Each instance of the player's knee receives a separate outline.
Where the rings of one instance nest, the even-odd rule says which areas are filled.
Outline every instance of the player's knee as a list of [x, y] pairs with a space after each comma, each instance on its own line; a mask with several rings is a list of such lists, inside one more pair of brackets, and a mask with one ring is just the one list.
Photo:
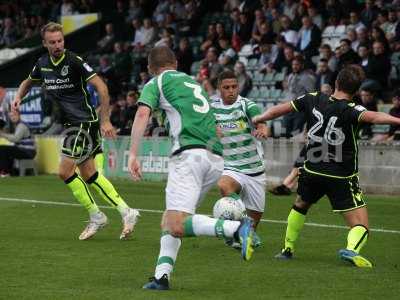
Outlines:
[[311, 204], [302, 200], [300, 197], [298, 197], [295, 202], [293, 206], [293, 209], [304, 215], [306, 215], [308, 211], [311, 206]]
[[60, 168], [58, 175], [61, 180], [65, 181], [69, 179], [70, 177], [74, 175], [74, 172], [70, 172], [69, 170], [61, 169]]
[[169, 226], [169, 231], [172, 236], [177, 237], [182, 237], [184, 234], [184, 229], [182, 224], [178, 224], [176, 223]]

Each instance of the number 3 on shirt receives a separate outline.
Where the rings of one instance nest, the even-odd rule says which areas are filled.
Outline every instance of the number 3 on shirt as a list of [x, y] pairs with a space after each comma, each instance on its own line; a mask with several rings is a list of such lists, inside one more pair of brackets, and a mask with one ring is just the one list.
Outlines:
[[202, 90], [200, 85], [199, 87], [199, 85], [187, 82], [184, 82], [185, 86], [189, 87], [189, 88], [193, 89], [193, 91], [194, 97], [200, 100], [201, 100], [203, 105], [201, 106], [194, 104], [193, 105], [193, 109], [197, 112], [205, 114], [206, 113], [209, 111], [209, 105], [208, 100], [201, 94]]

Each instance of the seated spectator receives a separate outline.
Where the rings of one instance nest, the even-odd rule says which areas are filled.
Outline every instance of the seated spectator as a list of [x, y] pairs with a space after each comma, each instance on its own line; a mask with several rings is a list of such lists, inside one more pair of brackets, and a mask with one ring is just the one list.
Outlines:
[[[390, 109], [389, 113], [390, 115], [395, 117], [400, 118], [400, 89], [397, 89], [394, 93], [392, 100], [394, 106]], [[400, 140], [400, 126], [391, 125], [389, 132], [382, 140], [387, 140], [389, 141], [396, 140], [396, 141]]]
[[133, 19], [137, 19], [142, 18], [144, 13], [142, 8], [140, 5], [138, 0], [130, 0], [129, 3], [128, 11], [128, 15], [126, 21], [127, 23], [131, 23]]
[[364, 71], [365, 72], [367, 71], [369, 62], [370, 50], [368, 46], [369, 45], [361, 44], [358, 47], [357, 52], [360, 58], [360, 64]]
[[8, 46], [12, 44], [17, 41], [18, 37], [18, 34], [17, 29], [12, 18], [8, 17], [4, 19], [3, 27], [0, 36], [0, 46]]
[[[292, 62], [292, 73], [289, 74], [285, 83], [284, 84], [286, 99], [290, 101], [296, 98], [309, 92], [315, 91], [315, 77], [308, 72], [304, 71], [304, 60], [300, 57], [296, 57]], [[286, 115], [283, 120], [284, 127], [286, 130], [286, 137], [290, 137], [302, 132], [305, 122], [305, 117], [303, 113], [295, 112]]]
[[294, 47], [290, 44], [286, 44], [284, 47], [283, 52], [283, 57], [278, 56], [273, 66], [273, 69], [279, 72], [286, 70], [286, 73], [292, 73], [292, 62], [295, 57], [295, 51]]
[[200, 48], [205, 54], [209, 48], [212, 47], [218, 48], [218, 37], [215, 24], [209, 24], [208, 27], [208, 29], [206, 37], [203, 43], [201, 44]]
[[144, 86], [150, 79], [150, 74], [148, 72], [144, 71], [143, 71], [139, 73], [139, 76], [140, 80], [137, 86], [139, 91], [143, 91], [142, 90]]
[[367, 28], [363, 27], [359, 27], [361, 28], [356, 29], [357, 39], [358, 43], [361, 44], [369, 45], [370, 47], [371, 42], [369, 38], [368, 32]]
[[296, 10], [297, 10], [298, 4], [296, 1], [292, 0], [285, 0], [283, 6], [283, 14], [287, 16], [292, 20], [294, 19]]
[[179, 41], [179, 46], [177, 50], [176, 51], [176, 56], [178, 64], [177, 70], [183, 72], [187, 74], [190, 74], [191, 70], [191, 66], [194, 60], [193, 56], [193, 52], [190, 46], [188, 38], [184, 37]]
[[299, 37], [298, 48], [304, 56], [306, 60], [311, 60], [312, 56], [318, 55], [318, 48], [321, 42], [321, 32], [319, 28], [314, 24], [309, 16], [304, 16], [302, 19], [302, 23], [303, 25], [299, 32]]
[[340, 55], [338, 63], [338, 71], [339, 71], [344, 67], [347, 65], [352, 64], [357, 64], [360, 62], [360, 58], [355, 51], [351, 48], [351, 44], [350, 40], [346, 39], [342, 39], [340, 42]]
[[366, 0], [364, 9], [361, 11], [360, 18], [362, 22], [366, 27], [370, 27], [371, 26], [373, 21], [376, 19], [377, 15], [377, 10], [374, 4], [374, 0]]
[[252, 33], [252, 43], [257, 44], [259, 44], [263, 42], [261, 41], [266, 41], [270, 43], [271, 44], [273, 43], [276, 35], [273, 31], [271, 27], [268, 22], [263, 22], [265, 23], [261, 23], [259, 28], [257, 28], [257, 30]]
[[357, 12], [355, 11], [351, 11], [349, 15], [350, 19], [350, 23], [348, 26], [349, 30], [352, 29], [356, 31], [357, 32], [359, 28], [366, 28], [364, 24], [361, 21]]
[[121, 130], [125, 128], [126, 122], [126, 103], [124, 95], [119, 94], [117, 98], [117, 100], [112, 106], [111, 110], [110, 121], [115, 128], [118, 135], [119, 133], [120, 135]]
[[235, 64], [234, 69], [235, 74], [237, 78], [239, 87], [239, 93], [242, 97], [246, 97], [247, 93], [248, 94], [252, 87], [252, 82], [251, 77], [247, 74], [245, 66], [241, 61], [237, 61]]
[[113, 46], [115, 41], [115, 37], [113, 25], [112, 23], [107, 23], [105, 26], [105, 36], [98, 41], [97, 44], [98, 48], [95, 53], [106, 54], [112, 52]]
[[169, 46], [173, 40], [174, 32], [172, 28], [163, 28], [161, 34], [161, 39], [156, 42], [155, 43], [154, 47], [163, 46]]
[[322, 17], [317, 8], [318, 7], [312, 6], [311, 6], [307, 8], [308, 15], [311, 19], [313, 24], [317, 25], [320, 30], [322, 30], [324, 25], [324, 22]]
[[65, 16], [72, 15], [78, 13], [75, 9], [75, 6], [73, 1], [69, 0], [63, 0], [61, 5], [60, 10], [61, 16]]
[[131, 58], [129, 54], [123, 47], [123, 46], [122, 42], [116, 42], [114, 45], [114, 51], [111, 55], [111, 57], [113, 64], [115, 75], [117, 80], [121, 82], [127, 82], [132, 68], [132, 63]]
[[358, 46], [360, 43], [357, 39], [357, 34], [355, 29], [348, 29], [347, 32], [346, 37], [351, 43], [351, 48], [355, 51], [357, 51]]
[[262, 23], [267, 22], [266, 17], [264, 13], [261, 9], [256, 9], [254, 12], [254, 20], [252, 30], [252, 35], [255, 35], [253, 34], [258, 33]]
[[296, 46], [298, 42], [298, 35], [297, 31], [293, 30], [291, 26], [291, 21], [289, 17], [285, 15], [283, 15], [280, 19], [281, 26], [281, 30], [280, 34], [284, 37], [286, 42], [292, 44], [290, 45]]
[[226, 67], [233, 67], [234, 64], [237, 58], [237, 55], [234, 49], [231, 47], [229, 39], [227, 37], [223, 37], [219, 39], [219, 45], [221, 49], [221, 52], [218, 58], [218, 63], [223, 66]]
[[200, 74], [203, 67], [203, 72], [205, 71], [204, 68], [206, 66], [207, 70], [208, 75], [206, 76], [208, 80], [212, 81], [217, 78], [218, 74], [223, 70], [223, 66], [218, 63], [218, 54], [216, 48], [212, 47], [207, 50], [206, 56], [202, 62], [202, 68], [200, 68]]
[[100, 57], [99, 62], [98, 74], [103, 78], [106, 83], [109, 90], [110, 95], [112, 96], [116, 96], [120, 88], [120, 86], [116, 76], [115, 71], [112, 65], [109, 57], [105, 55], [104, 55]]
[[10, 133], [5, 133], [4, 128], [0, 128], [0, 137], [4, 138], [14, 145], [0, 145], [0, 177], [5, 177], [10, 175], [12, 170], [15, 159], [32, 159], [36, 156], [36, 151], [34, 138], [31, 133], [29, 127], [21, 121], [19, 112], [10, 112], [9, 117], [12, 123], [12, 129]]
[[258, 56], [258, 60], [259, 72], [271, 72], [272, 70], [278, 54], [278, 49], [277, 45], [273, 44], [273, 42], [268, 39], [264, 39], [260, 42], [259, 46], [259, 50], [260, 52]]
[[375, 81], [379, 83], [382, 89], [384, 89], [388, 86], [388, 82], [389, 76], [391, 69], [391, 64], [390, 57], [385, 53], [384, 44], [381, 42], [373, 42], [372, 53], [368, 61], [368, 65], [366, 69], [366, 77]]
[[390, 54], [390, 48], [388, 40], [386, 39], [384, 31], [379, 27], [378, 26], [374, 26], [371, 30], [371, 41], [372, 45], [375, 41], [381, 42], [383, 45], [385, 54]]
[[326, 59], [328, 62], [328, 66], [331, 71], [336, 72], [338, 63], [338, 59], [337, 58], [332, 51], [331, 47], [327, 44], [323, 44], [319, 49], [319, 59]]
[[134, 121], [138, 106], [137, 107], [138, 93], [135, 91], [129, 91], [126, 96], [126, 108], [124, 112], [124, 121], [125, 119], [124, 127], [120, 130], [119, 134], [122, 135], [130, 135], [131, 133], [131, 129]]
[[241, 44], [245, 44], [249, 42], [251, 38], [252, 32], [252, 23], [246, 13], [242, 12], [239, 16], [239, 26], [237, 34], [241, 43]]
[[155, 27], [154, 27], [150, 18], [145, 18], [143, 21], [143, 26], [141, 29], [142, 37], [141, 42], [141, 46], [144, 47], [151, 47], [157, 35], [157, 33]]
[[274, 9], [271, 9], [271, 18], [270, 22], [272, 30], [275, 34], [276, 35], [277, 35], [281, 32], [282, 28], [280, 20], [281, 16], [280, 10], [276, 8], [272, 8]]
[[396, 28], [398, 25], [399, 24], [396, 11], [394, 9], [390, 9], [388, 13], [388, 25], [385, 31], [385, 35], [387, 39], [387, 40], [392, 41], [395, 39], [396, 35]]
[[[367, 110], [372, 111], [378, 111], [377, 106], [377, 100], [375, 96], [375, 93], [371, 90], [366, 88], [362, 88], [360, 94], [361, 101], [361, 105], [365, 107]], [[361, 139], [367, 140], [371, 139], [373, 135], [372, 128], [372, 124], [368, 123], [361, 123], [359, 129], [359, 134]]]
[[335, 74], [329, 69], [328, 62], [326, 59], [320, 59], [320, 60], [317, 67], [316, 76], [316, 86], [317, 90], [321, 90], [322, 86], [322, 85], [327, 84], [331, 86], [335, 86], [334, 85]]

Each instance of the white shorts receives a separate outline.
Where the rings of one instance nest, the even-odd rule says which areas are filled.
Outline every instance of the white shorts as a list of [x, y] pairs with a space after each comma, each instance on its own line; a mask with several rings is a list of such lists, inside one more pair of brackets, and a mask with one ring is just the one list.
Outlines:
[[224, 170], [222, 175], [231, 177], [233, 179], [241, 185], [241, 189], [240, 196], [247, 209], [253, 210], [259, 212], [264, 212], [265, 206], [266, 175], [262, 174], [254, 177], [234, 171], [228, 170]]
[[221, 176], [224, 164], [222, 157], [214, 154], [204, 149], [189, 149], [171, 157], [169, 161], [168, 180], [166, 190], [166, 209], [179, 211], [194, 214], [206, 194], [210, 189], [218, 180]]

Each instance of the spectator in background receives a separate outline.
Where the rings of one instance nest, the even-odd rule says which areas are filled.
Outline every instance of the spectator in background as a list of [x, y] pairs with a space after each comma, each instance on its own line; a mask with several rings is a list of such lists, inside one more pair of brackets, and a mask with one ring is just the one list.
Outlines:
[[4, 121], [7, 119], [6, 116], [6, 115], [8, 111], [7, 102], [5, 101], [6, 99], [6, 90], [4, 87], [0, 87], [0, 119]]
[[367, 27], [369, 27], [371, 26], [373, 21], [376, 19], [377, 15], [377, 10], [374, 4], [374, 0], [366, 0], [365, 2], [365, 6], [360, 15], [361, 20], [363, 24]]
[[257, 44], [263, 43], [262, 42], [262, 41], [271, 43], [271, 45], [274, 41], [276, 35], [272, 30], [268, 22], [264, 22], [262, 23], [261, 23], [259, 28], [257, 28], [257, 30], [252, 33], [252, 43]]
[[105, 26], [105, 36], [98, 41], [97, 44], [98, 48], [96, 51], [96, 53], [104, 54], [112, 52], [114, 43], [115, 43], [115, 39], [114, 28], [112, 23], [107, 23]]
[[110, 96], [115, 97], [118, 92], [120, 88], [119, 82], [117, 80], [115, 73], [115, 71], [111, 63], [110, 58], [106, 55], [104, 55], [99, 58], [99, 65], [98, 74], [103, 78], [106, 83], [109, 90], [109, 92]]
[[75, 6], [73, 1], [69, 0], [63, 0], [60, 8], [60, 12], [61, 16], [65, 16], [72, 15], [78, 13], [75, 9]]
[[288, 73], [292, 73], [292, 62], [295, 57], [295, 51], [294, 47], [290, 44], [286, 44], [284, 47], [283, 52], [283, 57], [278, 56], [273, 66], [273, 69], [279, 72], [284, 71], [285, 69], [285, 73], [290, 74]]
[[360, 64], [364, 71], [365, 72], [367, 71], [368, 67], [370, 51], [370, 50], [368, 46], [369, 45], [361, 44], [358, 47], [357, 52], [360, 58]]
[[209, 48], [212, 47], [218, 48], [218, 37], [215, 24], [209, 24], [208, 26], [207, 33], [206, 37], [203, 43], [201, 44], [200, 48], [205, 54]]
[[316, 74], [316, 86], [317, 90], [321, 90], [322, 86], [322, 85], [327, 84], [331, 86], [331, 87], [335, 85], [334, 84], [335, 74], [329, 69], [328, 62], [326, 59], [321, 59], [318, 63]]
[[[393, 97], [392, 98], [393, 107], [390, 109], [389, 113], [390, 115], [395, 117], [400, 118], [400, 89], [397, 89], [394, 93]], [[390, 141], [392, 140], [396, 140], [396, 141], [400, 140], [400, 126], [391, 125], [389, 132], [386, 137], [385, 139]]]
[[396, 35], [396, 28], [398, 25], [399, 24], [396, 12], [394, 9], [390, 9], [388, 13], [388, 25], [386, 30], [385, 33], [386, 38], [390, 41], [394, 40], [394, 39]]
[[126, 96], [126, 106], [124, 118], [125, 122], [123, 127], [120, 132], [120, 135], [129, 135], [131, 134], [131, 130], [138, 106], [137, 107], [138, 93], [135, 91], [129, 91]]
[[378, 16], [376, 22], [379, 27], [383, 30], [384, 34], [386, 34], [386, 32], [389, 26], [388, 13], [388, 11], [383, 9], [378, 12]]
[[371, 30], [371, 39], [370, 39], [372, 44], [377, 41], [382, 43], [384, 47], [384, 50], [385, 54], [390, 54], [390, 48], [388, 40], [386, 39], [384, 31], [379, 27], [377, 26], [373, 26]]
[[4, 138], [15, 145], [0, 145], [0, 177], [5, 177], [10, 176], [12, 170], [13, 164], [15, 159], [32, 159], [35, 157], [36, 153], [34, 138], [30, 131], [29, 127], [21, 121], [19, 112], [15, 111], [9, 113], [9, 117], [11, 121], [12, 125], [12, 129], [10, 133], [5, 133], [3, 126], [0, 130], [0, 137]]
[[174, 30], [171, 28], [163, 28], [161, 34], [161, 39], [156, 42], [155, 43], [154, 47], [163, 46], [170, 46], [173, 40], [174, 34]]
[[351, 42], [351, 48], [354, 50], [352, 51], [357, 51], [358, 47], [358, 46], [360, 43], [357, 39], [357, 34], [355, 29], [350, 28], [350, 29], [347, 30], [346, 38]]
[[351, 41], [347, 39], [342, 39], [340, 42], [340, 55], [338, 63], [338, 71], [339, 71], [344, 67], [347, 65], [352, 64], [357, 64], [360, 62], [360, 58], [357, 54], [351, 47]]
[[176, 51], [176, 56], [178, 64], [177, 70], [183, 72], [187, 74], [191, 74], [191, 66], [194, 60], [193, 55], [192, 49], [191, 49], [188, 38], [184, 37], [180, 39], [178, 48]]
[[142, 91], [143, 88], [146, 83], [150, 80], [150, 76], [148, 72], [147, 71], [143, 71], [139, 73], [139, 76], [140, 80], [137, 86], [138, 86], [138, 90], [141, 91]]
[[18, 37], [17, 33], [17, 29], [12, 18], [8, 17], [6, 17], [3, 22], [3, 27], [1, 32], [0, 41], [0, 46], [8, 46], [12, 44], [16, 41]]
[[357, 12], [355, 11], [351, 11], [349, 15], [350, 20], [350, 24], [348, 26], [349, 29], [354, 29], [356, 31], [361, 28], [366, 28], [364, 24], [361, 21]]
[[219, 47], [221, 48], [221, 52], [218, 58], [218, 63], [224, 67], [228, 67], [232, 69], [235, 62], [237, 58], [237, 55], [234, 49], [231, 47], [229, 39], [226, 37], [221, 37], [219, 40]]
[[208, 71], [208, 75], [206, 79], [210, 80], [211, 81], [215, 80], [220, 72], [222, 72], [223, 68], [218, 62], [218, 53], [216, 48], [212, 47], [207, 50], [206, 56], [202, 62], [206, 65]]
[[336, 72], [337, 68], [338, 60], [332, 51], [332, 47], [327, 44], [323, 44], [320, 48], [319, 46], [319, 59], [325, 59], [328, 61], [328, 65], [329, 69], [333, 72]]
[[377, 41], [373, 43], [372, 50], [372, 54], [368, 60], [368, 64], [366, 68], [366, 77], [375, 81], [379, 83], [382, 89], [386, 89], [388, 85], [388, 81], [391, 68], [391, 64], [390, 57], [385, 53], [384, 44], [381, 42]]
[[142, 24], [141, 19], [140, 19], [137, 18], [132, 20], [129, 32], [129, 36], [132, 42], [131, 43], [131, 44], [134, 48], [134, 50], [140, 50], [142, 43], [143, 36], [142, 29]]
[[[361, 101], [361, 105], [365, 107], [368, 111], [378, 111], [377, 106], [377, 100], [375, 96], [375, 94], [372, 90], [364, 88], [362, 88], [360, 94]], [[372, 128], [372, 124], [370, 123], [361, 123], [359, 127], [359, 135], [360, 139], [368, 140], [372, 138], [373, 136]]]
[[143, 26], [141, 29], [142, 34], [141, 45], [143, 47], [151, 47], [157, 35], [157, 33], [155, 27], [154, 27], [150, 18], [145, 18], [143, 21]]
[[245, 65], [241, 61], [237, 61], [234, 66], [234, 72], [236, 77], [237, 77], [239, 88], [239, 93], [242, 97], [246, 97], [247, 93], [248, 94], [252, 87], [252, 82], [251, 77], [247, 74]]
[[283, 15], [280, 19], [281, 26], [281, 30], [280, 34], [284, 37], [286, 42], [291, 44], [295, 47], [298, 43], [298, 35], [297, 31], [293, 30], [291, 27], [291, 21], [289, 17], [285, 15]]
[[324, 22], [322, 17], [318, 10], [315, 6], [311, 6], [307, 8], [308, 15], [311, 19], [313, 24], [315, 24], [321, 30], [322, 30], [324, 26]]
[[271, 18], [270, 22], [272, 30], [273, 31], [275, 35], [277, 35], [281, 32], [282, 28], [280, 21], [281, 16], [280, 12], [277, 8], [273, 8], [271, 11]]
[[296, 1], [292, 0], [285, 0], [283, 6], [283, 14], [287, 16], [292, 20], [294, 19], [298, 5], [299, 5]]
[[247, 43], [249, 42], [252, 35], [252, 24], [247, 14], [243, 12], [239, 14], [239, 25], [238, 32], [236, 32], [242, 45]]
[[122, 42], [116, 42], [114, 45], [114, 51], [111, 55], [111, 57], [113, 64], [115, 74], [116, 78], [119, 82], [127, 82], [132, 68], [132, 63], [131, 58], [129, 54], [124, 48]]
[[254, 12], [254, 20], [252, 30], [252, 35], [255, 33], [259, 33], [259, 30], [261, 26], [261, 24], [267, 21], [266, 18], [265, 14], [264, 14], [263, 10], [260, 9], [256, 9]]
[[138, 0], [131, 0], [129, 1], [128, 14], [126, 20], [127, 23], [131, 23], [133, 21], [131, 20], [142, 18], [144, 14], [142, 7], [140, 5]]
[[263, 39], [260, 43], [259, 45], [260, 51], [258, 62], [259, 69], [257, 70], [260, 72], [272, 72], [273, 67], [275, 62], [278, 55], [278, 49], [277, 45], [273, 44], [273, 42], [268, 39]]
[[122, 129], [125, 128], [126, 121], [126, 103], [124, 95], [120, 94], [117, 97], [117, 101], [112, 105], [110, 119], [112, 125], [113, 125], [116, 130], [116, 131], [118, 135]]
[[303, 25], [299, 32], [299, 36], [300, 38], [298, 44], [298, 48], [303, 55], [304, 55], [305, 59], [310, 61], [312, 56], [318, 55], [318, 48], [321, 42], [321, 32], [316, 25], [312, 23], [312, 19], [308, 16], [304, 16], [302, 19], [302, 23]]
[[[304, 71], [304, 62], [302, 58], [296, 57], [292, 62], [292, 73], [289, 74], [286, 81], [287, 81], [284, 85], [287, 100], [295, 99], [300, 96], [306, 94], [306, 93], [315, 91], [315, 77], [308, 72]], [[302, 132], [305, 122], [305, 118], [304, 113], [293, 112], [286, 115], [283, 120], [284, 127], [286, 130], [286, 137], [290, 137], [294, 135]]]

